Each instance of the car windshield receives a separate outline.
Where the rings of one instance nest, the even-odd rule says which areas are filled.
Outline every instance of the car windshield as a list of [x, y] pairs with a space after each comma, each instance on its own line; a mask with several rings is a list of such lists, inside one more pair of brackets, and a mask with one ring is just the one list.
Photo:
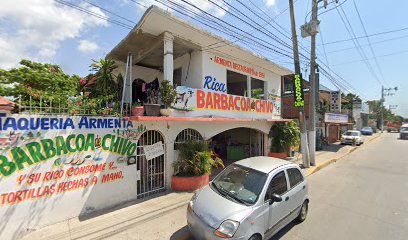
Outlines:
[[359, 135], [358, 132], [353, 132], [349, 131], [344, 134], [344, 135], [349, 136], [358, 136]]
[[373, 130], [369, 127], [365, 127], [361, 130], [369, 131]]
[[403, 127], [399, 130], [404, 132], [408, 131], [408, 127]]
[[213, 190], [232, 201], [247, 205], [251, 205], [256, 202], [261, 192], [267, 178], [267, 174], [256, 170], [235, 164], [229, 166], [213, 180], [211, 186]]

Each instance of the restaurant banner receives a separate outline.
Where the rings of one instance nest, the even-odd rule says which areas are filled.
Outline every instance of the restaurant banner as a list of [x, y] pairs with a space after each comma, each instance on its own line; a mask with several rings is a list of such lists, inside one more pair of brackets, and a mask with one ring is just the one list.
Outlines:
[[240, 118], [269, 119], [274, 118], [278, 118], [281, 116], [273, 114], [276, 108], [273, 101], [264, 100], [232, 95], [220, 92], [211, 91], [202, 89], [196, 89], [183, 86], [179, 86], [177, 89], [177, 95], [176, 102], [171, 106], [176, 110], [173, 115], [177, 117], [213, 117]]
[[345, 124], [348, 123], [348, 115], [343, 114], [329, 113], [325, 113], [325, 122], [328, 123], [341, 123]]

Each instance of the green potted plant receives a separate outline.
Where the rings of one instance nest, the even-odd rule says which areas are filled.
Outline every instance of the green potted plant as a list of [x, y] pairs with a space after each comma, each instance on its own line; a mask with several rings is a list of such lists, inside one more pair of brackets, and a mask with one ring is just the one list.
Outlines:
[[188, 141], [178, 145], [179, 156], [177, 160], [173, 164], [175, 174], [172, 177], [172, 189], [178, 191], [193, 191], [201, 188], [209, 183], [209, 175], [211, 174], [214, 167], [224, 167], [222, 160], [213, 151], [209, 150], [208, 143], [203, 141]]
[[143, 116], [144, 112], [144, 107], [140, 101], [138, 99], [138, 101], [132, 104], [131, 111], [132, 116]]
[[300, 131], [299, 127], [297, 123], [293, 121], [289, 122], [278, 122], [273, 125], [270, 130], [269, 135], [271, 139], [271, 147], [270, 151], [269, 156], [279, 158], [285, 158], [289, 156], [289, 152], [294, 148], [298, 147], [300, 143]]
[[168, 80], [164, 80], [161, 84], [159, 91], [161, 100], [164, 104], [164, 109], [160, 109], [160, 112], [162, 116], [171, 116], [173, 109], [171, 108], [171, 104], [175, 102], [177, 96], [177, 92], [172, 85]]

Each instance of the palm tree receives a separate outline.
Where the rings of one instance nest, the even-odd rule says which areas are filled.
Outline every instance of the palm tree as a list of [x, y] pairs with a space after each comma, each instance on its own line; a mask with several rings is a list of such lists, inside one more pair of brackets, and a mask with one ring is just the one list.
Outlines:
[[95, 72], [96, 81], [95, 84], [95, 89], [98, 95], [102, 96], [106, 96], [113, 95], [115, 92], [116, 85], [114, 81], [114, 77], [113, 71], [118, 67], [115, 62], [115, 61], [108, 59], [102, 59], [102, 58], [98, 60], [100, 61], [92, 60], [93, 62], [90, 66], [90, 70]]

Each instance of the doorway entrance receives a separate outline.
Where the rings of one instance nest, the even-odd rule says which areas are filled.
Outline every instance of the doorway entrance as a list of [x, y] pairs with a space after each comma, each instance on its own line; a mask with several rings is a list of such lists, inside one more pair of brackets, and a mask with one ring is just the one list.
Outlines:
[[166, 147], [164, 143], [164, 139], [162, 135], [159, 131], [149, 130], [142, 134], [138, 140], [136, 160], [136, 167], [140, 177], [137, 181], [137, 198], [143, 198], [151, 195], [157, 193], [162, 192], [166, 190], [165, 176], [166, 168], [165, 169], [166, 158], [165, 154], [148, 160], [144, 153], [144, 146], [150, 145], [161, 142], [165, 153], [166, 151]]

